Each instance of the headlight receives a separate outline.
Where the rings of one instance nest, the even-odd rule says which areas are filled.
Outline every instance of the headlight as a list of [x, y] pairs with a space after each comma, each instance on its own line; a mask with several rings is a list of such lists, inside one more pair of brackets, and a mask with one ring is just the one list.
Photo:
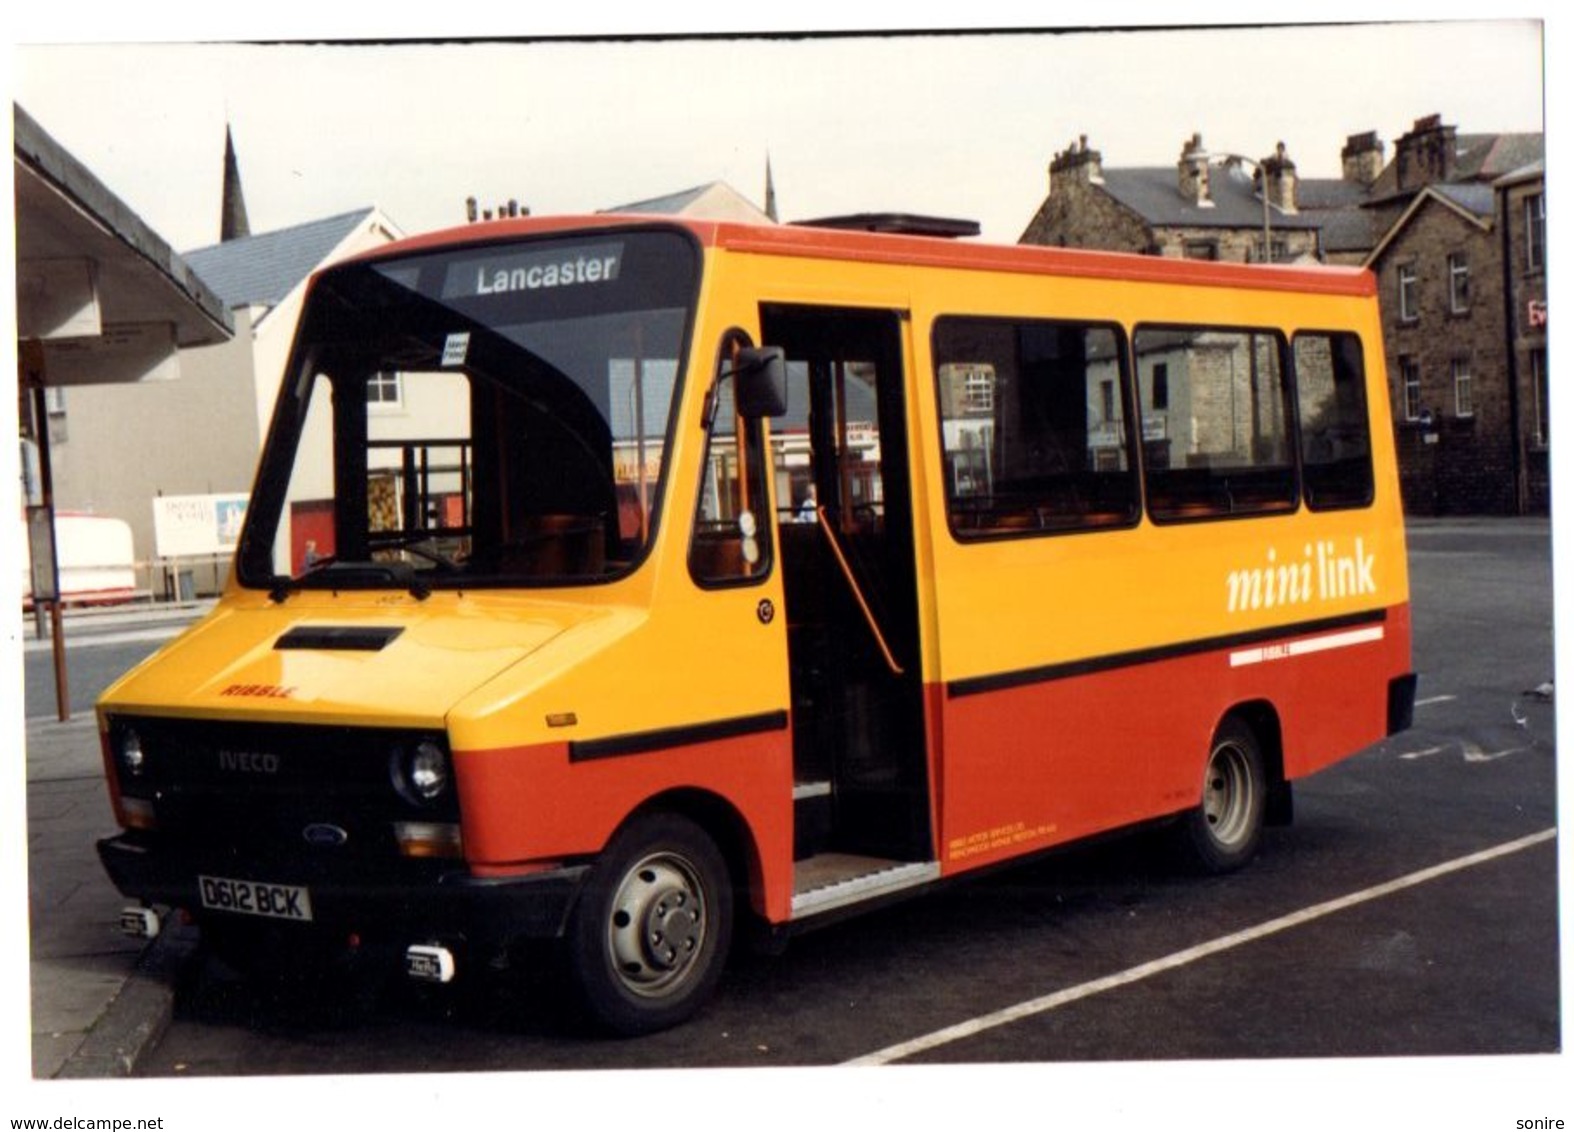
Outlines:
[[120, 767], [128, 777], [136, 778], [141, 776], [145, 768], [145, 753], [139, 736], [136, 731], [126, 728], [120, 736], [118, 754]]
[[393, 782], [400, 795], [413, 804], [423, 806], [441, 797], [448, 788], [451, 776], [447, 754], [438, 743], [424, 739], [413, 746], [396, 752], [393, 761]]

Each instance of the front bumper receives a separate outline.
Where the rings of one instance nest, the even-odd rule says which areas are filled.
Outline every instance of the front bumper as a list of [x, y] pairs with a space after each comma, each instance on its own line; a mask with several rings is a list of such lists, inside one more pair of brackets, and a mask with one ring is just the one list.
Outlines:
[[[380, 937], [462, 939], [475, 948], [500, 948], [521, 940], [560, 938], [590, 866], [572, 865], [514, 877], [477, 877], [455, 863], [414, 862], [427, 867], [392, 871], [376, 877], [342, 875], [343, 870], [273, 869], [265, 864], [245, 871], [270, 884], [301, 886], [310, 892], [311, 922], [282, 926], [361, 933]], [[163, 904], [232, 924], [255, 923], [258, 928], [281, 926], [278, 920], [202, 908], [198, 877], [202, 875], [232, 877], [243, 875], [233, 859], [210, 859], [202, 853], [171, 847], [143, 835], [124, 833], [97, 842], [99, 857], [112, 882], [123, 895], [150, 904]]]

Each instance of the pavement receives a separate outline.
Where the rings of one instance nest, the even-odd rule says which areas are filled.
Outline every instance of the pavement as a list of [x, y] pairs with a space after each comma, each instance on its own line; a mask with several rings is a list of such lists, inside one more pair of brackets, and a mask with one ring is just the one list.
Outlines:
[[[141, 1055], [156, 1043], [170, 1020], [179, 968], [195, 953], [196, 930], [175, 923], [151, 943], [118, 934], [118, 913], [127, 903], [113, 887], [96, 858], [95, 841], [116, 831], [105, 782], [95, 721], [91, 712], [79, 712], [68, 722], [37, 718], [26, 721], [26, 794], [31, 1004], [31, 1058], [33, 1078], [105, 1078], [131, 1075]], [[148, 633], [165, 624], [172, 632], [205, 608], [189, 605], [69, 616], [67, 641], [91, 634], [100, 640], [128, 632]], [[29, 641], [26, 651], [49, 646]]]

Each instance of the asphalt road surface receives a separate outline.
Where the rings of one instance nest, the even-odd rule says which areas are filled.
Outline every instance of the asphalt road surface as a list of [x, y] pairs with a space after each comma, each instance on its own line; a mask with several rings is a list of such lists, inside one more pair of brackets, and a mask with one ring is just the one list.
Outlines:
[[[1560, 1045], [1554, 708], [1542, 687], [1553, 680], [1551, 543], [1545, 522], [1423, 523], [1410, 538], [1416, 665], [1422, 676], [1415, 728], [1298, 785], [1294, 826], [1269, 830], [1259, 859], [1238, 875], [1202, 880], [1171, 873], [1144, 836], [1116, 840], [996, 874], [798, 938], [781, 957], [737, 955], [711, 1008], [681, 1029], [629, 1042], [587, 1039], [561, 1018], [549, 979], [468, 999], [397, 986], [336, 995], [255, 989], [210, 962], [179, 992], [176, 1020], [140, 1072], [159, 1077], [413, 1073], [503, 1070], [828, 1066], [846, 1064], [1197, 1063], [1201, 1075], [1179, 1086], [1199, 1106], [1210, 1089], [1236, 1090], [1219, 1067], [1264, 1060], [1548, 1054]], [[1559, 1116], [1574, 1124], [1574, 1113], [1519, 1112], [1501, 1096], [1494, 1126], [1512, 1128], [1516, 1117]]]

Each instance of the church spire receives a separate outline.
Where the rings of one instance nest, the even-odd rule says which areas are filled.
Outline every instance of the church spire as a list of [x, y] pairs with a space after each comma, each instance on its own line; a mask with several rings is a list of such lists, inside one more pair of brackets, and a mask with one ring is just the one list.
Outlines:
[[777, 210], [776, 196], [769, 154], [767, 154], [765, 184], [765, 201], [764, 210], [768, 218], [773, 222], [779, 222]]
[[251, 235], [241, 184], [239, 170], [230, 127], [226, 123], [226, 135], [220, 240], [226, 242]]

